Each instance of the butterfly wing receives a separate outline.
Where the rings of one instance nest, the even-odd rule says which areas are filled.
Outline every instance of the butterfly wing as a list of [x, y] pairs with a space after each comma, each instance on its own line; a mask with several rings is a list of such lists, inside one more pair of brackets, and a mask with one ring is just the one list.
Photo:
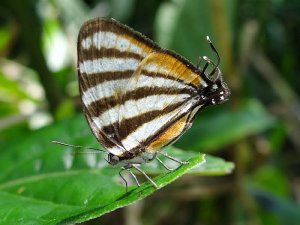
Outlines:
[[[141, 35], [111, 19], [96, 19], [87, 22], [83, 25], [79, 33], [78, 42], [78, 72], [81, 97], [86, 117], [92, 131], [96, 137], [104, 146], [109, 151], [116, 155], [119, 155], [126, 150], [122, 145], [119, 133], [120, 133], [118, 122], [120, 109], [120, 102], [123, 98], [128, 82], [144, 57], [154, 51], [157, 46], [152, 45], [151, 40], [142, 42], [138, 40]], [[114, 146], [114, 150], [109, 150]]]
[[196, 102], [197, 91], [201, 85], [206, 86], [204, 82], [197, 73], [197, 69], [185, 59], [172, 52], [162, 49], [150, 40], [129, 28], [111, 19], [97, 19], [86, 22], [81, 29], [78, 40], [78, 71], [81, 97], [87, 120], [93, 133], [109, 152], [121, 156], [126, 152], [153, 151], [172, 142], [186, 130], [197, 108]]

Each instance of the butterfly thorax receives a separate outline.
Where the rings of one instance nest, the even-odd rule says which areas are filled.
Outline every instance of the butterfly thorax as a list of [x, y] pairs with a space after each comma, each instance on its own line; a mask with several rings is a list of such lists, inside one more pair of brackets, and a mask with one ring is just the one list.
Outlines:
[[144, 164], [153, 160], [155, 157], [157, 153], [155, 152], [141, 152], [141, 153], [136, 155], [132, 154], [131, 156], [125, 155], [127, 156], [118, 156], [111, 153], [108, 156], [108, 163], [112, 165], [122, 164], [122, 166], [129, 166], [132, 164], [140, 164], [138, 165]]

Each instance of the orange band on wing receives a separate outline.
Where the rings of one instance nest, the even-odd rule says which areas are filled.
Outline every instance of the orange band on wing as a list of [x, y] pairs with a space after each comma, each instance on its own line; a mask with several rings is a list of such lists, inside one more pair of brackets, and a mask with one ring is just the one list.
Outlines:
[[124, 34], [123, 35], [117, 34], [123, 38], [125, 38], [131, 43], [141, 48], [146, 53], [150, 53], [156, 50], [154, 50], [154, 49], [140, 41], [128, 35]]
[[173, 56], [170, 55], [166, 53], [160, 52], [152, 52], [146, 59], [144, 67], [151, 64], [157, 65], [157, 72], [164, 71], [165, 71], [166, 76], [171, 76], [184, 81], [185, 83], [189, 84], [193, 84], [194, 86], [199, 87], [200, 85], [200, 79], [201, 79], [199, 75], [195, 73], [190, 69], [182, 62]]
[[188, 115], [180, 119], [171, 126], [163, 133], [160, 135], [158, 139], [157, 139], [149, 145], [146, 151], [149, 151], [159, 149], [164, 146], [177, 137], [182, 133], [186, 125], [186, 120], [187, 122]]

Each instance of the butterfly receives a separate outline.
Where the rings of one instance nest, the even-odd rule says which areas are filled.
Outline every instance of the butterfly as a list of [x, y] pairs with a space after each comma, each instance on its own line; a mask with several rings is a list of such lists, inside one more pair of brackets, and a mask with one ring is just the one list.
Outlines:
[[[139, 185], [135, 176], [129, 169], [134, 168], [144, 174], [149, 181], [156, 187], [156, 183], [145, 173], [138, 166], [151, 161], [156, 158], [162, 163], [157, 155], [161, 154], [180, 163], [185, 163], [163, 153], [162, 148], [176, 141], [190, 127], [198, 111], [210, 105], [220, 104], [227, 100], [230, 94], [229, 89], [225, 83], [219, 68], [220, 57], [210, 40], [208, 39], [209, 44], [218, 57], [218, 64], [214, 63], [206, 57], [200, 58], [197, 66], [191, 64], [188, 60], [172, 51], [164, 49], [140, 33], [112, 19], [97, 18], [85, 22], [79, 32], [77, 47], [78, 53], [78, 73], [80, 94], [85, 115], [92, 132], [105, 149], [108, 155], [108, 163], [112, 165], [121, 164], [123, 170], [128, 170]], [[200, 63], [204, 61], [204, 67], [200, 69]], [[212, 67], [209, 73], [208, 67]], [[121, 176], [126, 184], [126, 180]]]

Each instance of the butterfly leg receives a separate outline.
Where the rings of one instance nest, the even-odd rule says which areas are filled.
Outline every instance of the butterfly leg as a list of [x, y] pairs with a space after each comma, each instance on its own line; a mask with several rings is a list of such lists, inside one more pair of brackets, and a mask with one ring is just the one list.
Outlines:
[[129, 173], [133, 178], [138, 186], [140, 186], [140, 184], [137, 178], [133, 172], [128, 168], [126, 167], [122, 167], [120, 171], [119, 170], [119, 174], [121, 178], [124, 182], [126, 187], [126, 193], [128, 189], [128, 183], [124, 177], [122, 176], [122, 172], [125, 170], [127, 170]]
[[158, 188], [158, 187], [156, 183], [142, 170], [137, 166], [133, 164], [132, 165], [133, 169], [134, 168], [146, 177], [152, 184], [157, 190]]
[[169, 167], [165, 164], [163, 162], [157, 155], [156, 158], [157, 159], [159, 163], [161, 163], [164, 168], [170, 171], [171, 171], [175, 170]]
[[133, 172], [129, 169], [127, 169], [127, 170], [133, 178], [138, 186], [140, 186], [140, 184], [137, 178]]
[[127, 170], [131, 176], [132, 176], [138, 186], [140, 186], [140, 184], [137, 178], [134, 174], [129, 168], [124, 167], [123, 166], [119, 172], [119, 175], [125, 184], [126, 190], [127, 193], [128, 191], [128, 183], [124, 177], [123, 178], [122, 172], [125, 170]]
[[126, 194], [128, 191], [128, 184], [126, 180], [122, 175], [122, 173], [125, 169], [123, 166], [119, 172], [119, 175], [125, 184], [126, 190]]
[[189, 164], [189, 162], [187, 161], [181, 161], [173, 157], [168, 155], [168, 154], [161, 152], [158, 153], [164, 156], [169, 159], [181, 164]]

